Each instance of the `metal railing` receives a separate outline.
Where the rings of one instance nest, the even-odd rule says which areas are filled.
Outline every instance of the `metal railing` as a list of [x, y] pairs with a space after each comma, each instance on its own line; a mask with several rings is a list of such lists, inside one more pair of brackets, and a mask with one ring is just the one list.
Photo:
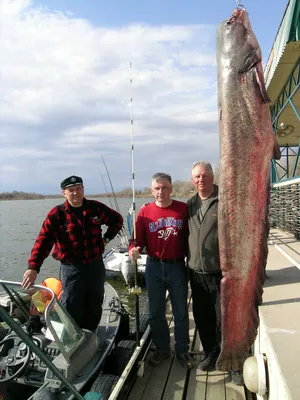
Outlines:
[[271, 199], [269, 213], [270, 226], [292, 233], [298, 241], [300, 238], [300, 177], [291, 179], [270, 185], [271, 187]]

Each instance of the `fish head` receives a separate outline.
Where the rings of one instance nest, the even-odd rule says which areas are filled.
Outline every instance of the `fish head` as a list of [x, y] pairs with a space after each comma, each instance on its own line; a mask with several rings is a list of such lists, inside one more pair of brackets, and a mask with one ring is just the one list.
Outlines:
[[[248, 68], [249, 56], [252, 62], [253, 55], [255, 55], [255, 62], [261, 61], [261, 51], [255, 35], [252, 29], [248, 14], [245, 9], [236, 7], [232, 12], [232, 16], [221, 23], [218, 28], [217, 33], [217, 47], [223, 58], [223, 65], [235, 69], [233, 70], [241, 71], [245, 70], [245, 62]], [[228, 64], [225, 63], [227, 59]], [[250, 66], [252, 66], [251, 62]]]

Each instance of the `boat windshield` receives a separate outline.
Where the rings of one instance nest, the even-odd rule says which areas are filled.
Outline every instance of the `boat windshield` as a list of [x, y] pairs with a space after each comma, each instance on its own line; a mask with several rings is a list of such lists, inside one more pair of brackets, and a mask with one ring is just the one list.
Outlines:
[[21, 283], [4, 281], [0, 281], [0, 305], [10, 309], [10, 313], [18, 319], [22, 324], [29, 320], [31, 316], [38, 315], [45, 320], [45, 336], [50, 340], [55, 341], [62, 354], [69, 361], [71, 356], [76, 350], [84, 339], [84, 333], [67, 312], [60, 301], [58, 301], [52, 290], [46, 287], [35, 285], [28, 289], [24, 289]]

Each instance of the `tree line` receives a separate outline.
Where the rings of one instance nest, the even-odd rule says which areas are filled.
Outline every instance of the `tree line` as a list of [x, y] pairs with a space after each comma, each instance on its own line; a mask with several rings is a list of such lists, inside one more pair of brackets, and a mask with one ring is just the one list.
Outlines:
[[45, 199], [43, 198], [47, 197], [41, 194], [24, 192], [22, 191], [14, 191], [10, 192], [4, 192], [0, 193], [0, 200], [13, 200], [40, 199]]
[[[44, 195], [35, 193], [30, 193], [19, 191], [14, 191], [10, 192], [6, 192], [0, 193], [0, 200], [22, 200], [39, 199], [56, 198], [60, 198], [61, 194], [48, 195]], [[195, 193], [195, 189], [190, 181], [175, 180], [173, 184], [172, 196], [180, 198], [181, 197], [191, 197]], [[88, 197], [113, 197], [114, 195], [119, 198], [132, 198], [132, 187], [128, 187], [114, 193], [105, 193], [89, 194]], [[144, 189], [136, 189], [135, 194], [136, 198], [148, 197], [152, 197], [151, 188], [146, 186]], [[215, 172], [215, 181], [217, 184], [218, 178], [218, 169]]]

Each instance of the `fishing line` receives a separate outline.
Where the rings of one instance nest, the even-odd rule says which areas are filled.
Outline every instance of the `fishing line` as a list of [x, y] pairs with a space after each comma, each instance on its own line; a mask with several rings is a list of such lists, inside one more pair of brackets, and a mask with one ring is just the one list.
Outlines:
[[245, 9], [245, 7], [243, 4], [242, 5], [240, 0], [236, 0], [237, 6], [238, 7]]
[[[132, 180], [132, 214], [133, 236], [133, 242], [135, 248], [136, 246], [136, 215], [135, 192], [135, 178], [134, 155], [134, 143], [133, 120], [133, 110], [132, 87], [132, 64], [130, 61], [130, 113], [131, 135], [131, 158]], [[131, 261], [134, 265], [135, 275], [135, 287], [130, 289], [130, 293], [135, 293], [136, 317], [136, 338], [137, 346], [141, 345], [140, 344], [140, 335], [139, 330], [140, 332], [139, 313], [139, 294], [141, 293], [141, 289], [138, 286], [138, 272], [137, 261]]]

